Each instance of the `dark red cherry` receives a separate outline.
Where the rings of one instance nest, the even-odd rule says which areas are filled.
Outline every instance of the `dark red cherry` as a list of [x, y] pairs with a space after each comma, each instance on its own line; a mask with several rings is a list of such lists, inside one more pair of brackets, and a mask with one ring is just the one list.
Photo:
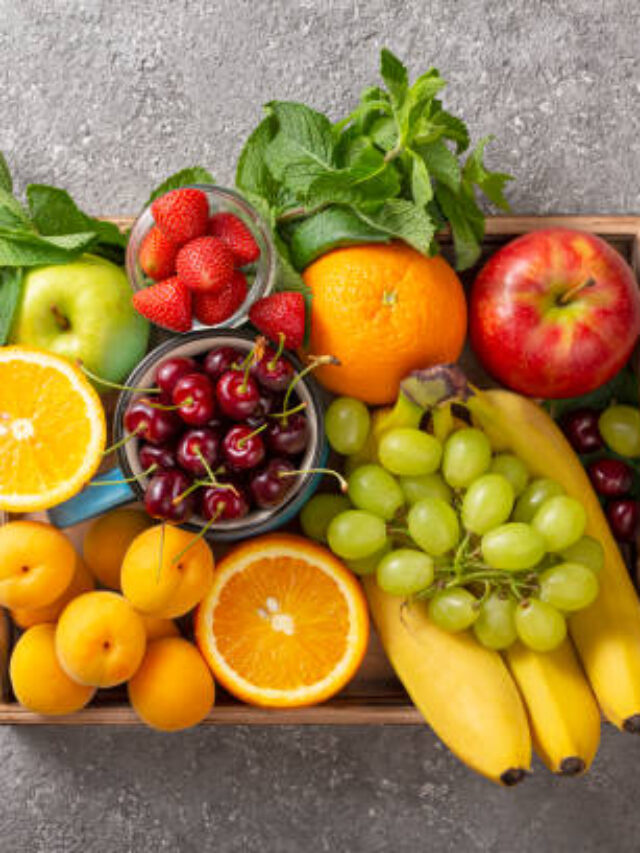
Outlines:
[[200, 427], [187, 430], [181, 437], [177, 447], [176, 455], [178, 464], [186, 471], [200, 477], [207, 474], [207, 470], [202, 460], [203, 458], [211, 470], [218, 465], [220, 458], [220, 439], [218, 434], [208, 427]]
[[167, 358], [160, 362], [156, 370], [155, 378], [155, 382], [158, 387], [167, 394], [171, 394], [175, 385], [180, 378], [191, 373], [198, 372], [198, 364], [194, 359], [186, 357], [176, 356]]
[[638, 533], [640, 518], [640, 511], [638, 502], [631, 499], [621, 499], [612, 501], [607, 505], [606, 514], [614, 536], [617, 540], [621, 541], [630, 542], [634, 541]]
[[145, 471], [154, 465], [159, 469], [168, 469], [176, 467], [175, 448], [171, 445], [161, 445], [155, 446], [151, 444], [145, 444], [138, 448], [138, 457], [140, 465]]
[[620, 460], [611, 458], [605, 458], [590, 463], [587, 467], [587, 471], [595, 489], [600, 495], [607, 497], [620, 497], [626, 494], [631, 490], [633, 483], [633, 471], [627, 464]]
[[255, 434], [249, 426], [243, 425], [238, 425], [231, 428], [226, 434], [222, 442], [222, 446], [225, 463], [233, 470], [245, 470], [257, 467], [263, 460], [265, 456], [265, 450], [264, 443], [260, 434]]
[[277, 455], [294, 456], [300, 453], [306, 448], [309, 438], [309, 430], [307, 418], [300, 411], [284, 418], [275, 418], [266, 430], [266, 443], [270, 450]]
[[271, 349], [267, 348], [262, 357], [251, 369], [253, 375], [262, 386], [267, 389], [276, 392], [284, 392], [288, 387], [295, 376], [295, 371], [291, 363], [284, 356], [277, 356], [275, 352]]
[[294, 466], [286, 459], [272, 458], [261, 471], [255, 474], [250, 483], [250, 490], [256, 504], [261, 508], [272, 508], [280, 504], [293, 486], [296, 480], [296, 476], [280, 476], [284, 473], [295, 471]]
[[196, 499], [194, 491], [176, 503], [176, 498], [180, 497], [191, 485], [191, 481], [185, 473], [177, 468], [156, 473], [150, 480], [145, 491], [144, 505], [147, 512], [151, 517], [177, 523], [186, 522], [194, 512]]
[[234, 365], [240, 365], [244, 358], [244, 354], [232, 347], [228, 346], [220, 346], [209, 351], [206, 356], [204, 362], [204, 370], [214, 383], [219, 379], [221, 375], [231, 368]]
[[260, 399], [259, 389], [255, 381], [250, 377], [239, 371], [226, 371], [219, 379], [216, 386], [216, 397], [220, 408], [224, 414], [234, 420], [244, 420], [254, 414], [258, 406]]
[[247, 515], [249, 511], [249, 503], [244, 491], [236, 486], [230, 488], [223, 485], [205, 487], [202, 495], [201, 504], [201, 514], [206, 521], [212, 518], [223, 520], [240, 519]]
[[156, 445], [164, 444], [178, 433], [181, 427], [180, 421], [175, 412], [156, 408], [151, 400], [145, 397], [140, 397], [132, 402], [126, 409], [123, 419], [124, 426], [129, 433], [133, 433], [139, 438]]
[[190, 373], [180, 378], [174, 387], [172, 393], [173, 403], [178, 406], [178, 414], [185, 423], [196, 426], [202, 426], [211, 420], [215, 412], [215, 407], [213, 387], [207, 376], [197, 373]]
[[601, 449], [604, 445], [598, 426], [598, 412], [590, 409], [579, 409], [568, 413], [562, 418], [561, 425], [574, 450], [580, 454], [587, 454]]

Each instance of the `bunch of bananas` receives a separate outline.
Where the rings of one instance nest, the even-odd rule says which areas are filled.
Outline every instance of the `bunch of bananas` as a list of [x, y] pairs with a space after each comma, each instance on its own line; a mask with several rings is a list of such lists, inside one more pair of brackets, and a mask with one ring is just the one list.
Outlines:
[[396, 407], [377, 414], [372, 432], [375, 443], [388, 428], [414, 424], [427, 412], [431, 412], [437, 430], [439, 418], [450, 418], [450, 402], [461, 401], [475, 424], [485, 432], [495, 450], [512, 452], [524, 461], [534, 477], [551, 477], [585, 506], [588, 519], [586, 532], [603, 544], [606, 562], [600, 574], [600, 594], [592, 605], [569, 618], [569, 637], [556, 650], [538, 654], [518, 642], [503, 654], [481, 646], [470, 634], [448, 634], [430, 622], [423, 607], [408, 607], [402, 599], [381, 591], [374, 578], [365, 578], [365, 589], [377, 629], [389, 658], [411, 698], [435, 732], [459, 758], [488, 779], [510, 786], [524, 778], [530, 768], [532, 745], [551, 772], [573, 776], [588, 769], [599, 746], [601, 713], [621, 730], [640, 734], [640, 604], [627, 570], [585, 471], [558, 427], [536, 403], [511, 392], [500, 390], [479, 391], [470, 387], [457, 367], [440, 367], [410, 375], [403, 383]]

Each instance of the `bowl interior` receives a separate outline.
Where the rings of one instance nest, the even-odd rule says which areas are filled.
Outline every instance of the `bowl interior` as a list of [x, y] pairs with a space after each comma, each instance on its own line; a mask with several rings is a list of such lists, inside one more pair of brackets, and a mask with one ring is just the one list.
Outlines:
[[[216, 346], [231, 346], [248, 353], [256, 340], [252, 334], [239, 332], [227, 333], [192, 332], [188, 340], [166, 342], [155, 349], [142, 361], [131, 375], [127, 384], [144, 388], [153, 385], [156, 369], [159, 362], [170, 356], [201, 356]], [[300, 463], [300, 470], [307, 470], [318, 466], [323, 455], [324, 439], [322, 410], [317, 391], [313, 391], [313, 380], [306, 376], [296, 386], [295, 390], [301, 402], [306, 404], [305, 413], [308, 419], [309, 431], [309, 442]], [[220, 531], [233, 532], [254, 528], [267, 522], [284, 511], [309, 484], [314, 474], [300, 474], [282, 504], [272, 509], [255, 509], [242, 519], [218, 521], [210, 528], [213, 534]], [[120, 464], [127, 477], [137, 477], [132, 486], [142, 499], [148, 479], [144, 474], [138, 458], [139, 441], [134, 436], [118, 450]], [[117, 441], [124, 435], [123, 416], [128, 405], [135, 396], [134, 392], [123, 392], [120, 397], [114, 419], [114, 434]], [[194, 515], [189, 523], [183, 526], [198, 530], [206, 523], [200, 515]], [[295, 359], [289, 357], [297, 371], [301, 367]]]
[[[206, 326], [194, 317], [192, 329], [235, 328], [241, 326], [247, 319], [249, 309], [253, 303], [269, 293], [273, 287], [277, 270], [276, 254], [269, 231], [261, 216], [247, 201], [234, 191], [216, 186], [195, 184], [190, 187], [202, 190], [208, 197], [210, 214], [222, 211], [232, 213], [243, 221], [251, 231], [261, 250], [260, 257], [256, 263], [242, 270], [246, 277], [249, 286], [246, 299], [233, 315], [215, 326]], [[133, 290], [138, 291], [152, 283], [145, 275], [138, 262], [139, 250], [146, 235], [155, 223], [149, 205], [140, 215], [133, 225], [127, 247], [126, 258], [126, 269], [128, 278]]]

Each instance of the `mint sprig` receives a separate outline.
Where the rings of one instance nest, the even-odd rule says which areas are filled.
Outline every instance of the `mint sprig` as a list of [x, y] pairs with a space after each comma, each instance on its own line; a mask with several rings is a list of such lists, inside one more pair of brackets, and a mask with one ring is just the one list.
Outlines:
[[509, 209], [503, 192], [511, 176], [489, 170], [484, 163], [485, 138], [467, 155], [471, 139], [463, 121], [445, 110], [439, 97], [446, 84], [436, 69], [431, 68], [411, 83], [406, 66], [386, 48], [381, 51], [380, 72], [384, 85], [365, 88], [354, 111], [335, 123], [311, 107], [299, 103], [275, 101], [266, 104], [266, 117], [247, 139], [237, 164], [236, 185], [258, 207], [272, 227], [278, 248], [287, 263], [300, 272], [314, 259], [335, 247], [373, 241], [386, 242], [399, 238], [426, 255], [437, 253], [436, 233], [447, 223], [451, 228], [458, 270], [477, 262], [484, 234], [484, 214], [477, 198], [482, 195], [501, 210]]

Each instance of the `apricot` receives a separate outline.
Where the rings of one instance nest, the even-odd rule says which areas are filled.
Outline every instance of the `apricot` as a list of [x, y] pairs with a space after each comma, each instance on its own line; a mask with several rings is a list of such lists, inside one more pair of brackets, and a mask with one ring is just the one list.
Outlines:
[[81, 558], [77, 555], [75, 572], [69, 585], [62, 594], [51, 604], [38, 608], [18, 608], [11, 610], [12, 619], [18, 626], [25, 629], [37, 624], [48, 622], [56, 622], [59, 616], [68, 603], [80, 594], [93, 590], [95, 586], [94, 579]]
[[55, 650], [55, 639], [56, 629], [54, 624], [45, 623], [33, 626], [23, 633], [13, 649], [9, 669], [12, 686], [17, 699], [25, 708], [38, 713], [55, 715], [72, 713], [84, 707], [90, 700], [95, 692], [95, 688], [77, 683], [67, 675], [60, 665]]
[[36, 521], [24, 520], [11, 522], [0, 528], [0, 605], [10, 608], [38, 608], [48, 605], [57, 599], [69, 585], [76, 567], [76, 553], [70, 541], [60, 531], [48, 524]]
[[128, 685], [129, 701], [137, 714], [148, 726], [165, 731], [175, 731], [193, 726], [205, 719], [214, 702], [216, 688], [210, 671], [196, 647], [182, 638], [169, 637], [153, 641], [149, 644], [142, 664]]
[[198, 539], [194, 534], [170, 525], [157, 525], [139, 534], [129, 547], [123, 561], [121, 573], [122, 591], [137, 610], [148, 615], [172, 619], [185, 614], [203, 599], [212, 584], [214, 560], [211, 550], [203, 538]]
[[146, 634], [142, 618], [122, 595], [114, 592], [98, 590], [82, 594], [67, 605], [60, 616], [56, 631], [56, 651], [61, 665], [67, 675], [82, 684], [105, 688], [114, 686], [128, 680], [137, 670], [143, 658], [146, 645]]
[[120, 573], [122, 561], [127, 549], [136, 536], [151, 525], [152, 521], [143, 510], [131, 508], [123, 508], [111, 511], [93, 521], [86, 533], [83, 544], [83, 556], [91, 572], [102, 585], [111, 589], [120, 590]]
[[145, 629], [147, 638], [147, 642], [158, 639], [172, 636], [176, 637], [180, 636], [179, 630], [174, 621], [157, 617], [141, 614], [142, 619]]

